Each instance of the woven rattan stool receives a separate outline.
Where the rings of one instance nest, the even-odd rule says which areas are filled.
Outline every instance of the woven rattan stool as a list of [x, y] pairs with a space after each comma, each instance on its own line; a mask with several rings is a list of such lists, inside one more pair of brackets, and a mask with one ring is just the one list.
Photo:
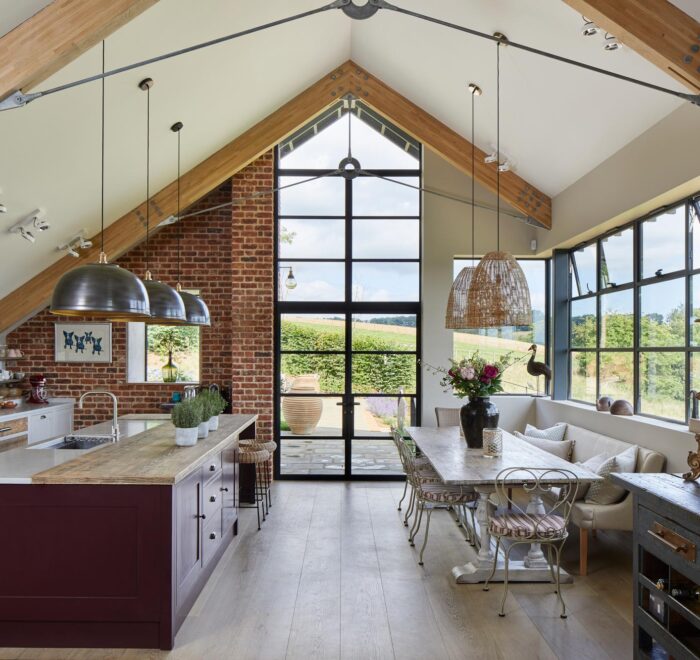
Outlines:
[[[258, 530], [261, 530], [260, 510], [262, 504], [263, 522], [265, 519], [265, 500], [266, 496], [263, 484], [265, 478], [263, 473], [266, 471], [266, 466], [271, 456], [269, 450], [253, 448], [251, 446], [240, 445], [239, 460], [240, 464], [251, 464], [255, 466], [255, 486], [254, 490], [255, 502], [255, 506], [258, 518]], [[242, 508], [253, 508], [241, 505]]]
[[270, 454], [270, 460], [265, 463], [261, 468], [262, 480], [266, 497], [265, 501], [269, 514], [269, 509], [272, 505], [271, 489], [272, 479], [272, 458], [277, 447], [277, 443], [271, 440], [266, 442], [257, 442], [254, 440], [241, 440], [240, 445], [241, 451], [244, 449], [248, 451], [253, 450], [267, 450]]

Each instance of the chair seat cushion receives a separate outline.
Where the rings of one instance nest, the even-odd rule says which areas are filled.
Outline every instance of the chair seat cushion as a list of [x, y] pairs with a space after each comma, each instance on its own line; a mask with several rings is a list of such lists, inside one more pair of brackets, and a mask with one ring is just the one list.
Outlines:
[[490, 530], [492, 534], [514, 538], [544, 538], [551, 539], [562, 538], [565, 534], [566, 528], [565, 519], [557, 515], [541, 514], [526, 514], [513, 512], [503, 514], [490, 519]]
[[429, 466], [424, 466], [416, 467], [414, 474], [417, 480], [424, 482], [429, 482], [440, 483], [441, 479], [432, 467], [428, 465]]
[[478, 495], [475, 491], [466, 490], [458, 486], [452, 486], [439, 483], [421, 483], [418, 488], [418, 497], [426, 501], [437, 503], [449, 503], [453, 504], [460, 503], [465, 503], [476, 499]]

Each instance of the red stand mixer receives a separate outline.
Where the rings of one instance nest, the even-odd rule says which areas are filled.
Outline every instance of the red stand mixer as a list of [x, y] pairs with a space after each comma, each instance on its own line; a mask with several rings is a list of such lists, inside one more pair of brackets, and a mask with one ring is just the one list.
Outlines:
[[48, 404], [49, 402], [48, 394], [46, 388], [46, 379], [43, 374], [39, 374], [30, 376], [29, 381], [31, 387], [31, 392], [26, 402], [36, 404]]

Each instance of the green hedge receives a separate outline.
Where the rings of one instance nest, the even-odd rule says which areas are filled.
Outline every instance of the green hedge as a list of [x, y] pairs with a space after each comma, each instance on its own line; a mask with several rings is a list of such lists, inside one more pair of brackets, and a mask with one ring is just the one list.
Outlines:
[[[397, 393], [402, 386], [407, 393], [415, 392], [416, 384], [416, 357], [411, 354], [356, 355], [353, 361], [353, 389], [357, 392]], [[321, 390], [325, 392], [344, 392], [344, 372], [345, 364], [343, 355], [283, 354], [281, 367], [282, 373], [291, 376], [314, 373], [319, 375]], [[283, 321], [284, 350], [302, 350], [309, 351], [332, 350], [344, 351], [345, 347], [342, 333], [301, 326], [289, 321]], [[354, 351], [387, 351], [396, 350], [396, 346], [391, 342], [377, 338], [360, 336], [354, 338]]]

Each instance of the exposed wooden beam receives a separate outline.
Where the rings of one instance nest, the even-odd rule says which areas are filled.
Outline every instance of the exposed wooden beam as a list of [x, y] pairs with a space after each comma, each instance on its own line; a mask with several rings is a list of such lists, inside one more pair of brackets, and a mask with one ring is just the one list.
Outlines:
[[614, 35], [623, 43], [675, 78], [695, 93], [700, 92], [700, 23], [667, 0], [563, 0], [570, 6], [600, 27]]
[[[437, 153], [467, 175], [472, 176], [471, 157], [471, 142], [410, 101], [362, 68], [350, 61], [352, 78], [352, 92], [380, 113], [389, 118], [406, 132]], [[501, 199], [545, 228], [551, 229], [551, 198], [511, 171], [501, 174], [500, 188]], [[485, 153], [477, 148], [475, 177], [477, 181], [491, 191], [496, 192], [497, 164], [484, 164]]]
[[[182, 176], [181, 181], [181, 208], [191, 205], [287, 137], [344, 95], [352, 92], [466, 173], [471, 175], [471, 143], [407, 100], [349, 60], [321, 79]], [[99, 235], [92, 238], [94, 247], [80, 253], [79, 259], [66, 256], [46, 268], [0, 301], [0, 331], [8, 329], [48, 304], [54, 285], [63, 274], [82, 263], [96, 262], [98, 256]], [[551, 227], [551, 203], [548, 197], [510, 171], [501, 177], [501, 191], [503, 200], [547, 227]], [[107, 226], [105, 233], [105, 249], [110, 260], [114, 260], [141, 242], [144, 237], [145, 202]], [[151, 217], [154, 225], [176, 212], [176, 180], [151, 197]], [[496, 167], [483, 164], [483, 152], [479, 151], [476, 175], [479, 182], [495, 191]]]
[[[346, 64], [327, 75], [189, 171], [181, 176], [181, 206], [185, 209], [256, 159], [349, 91], [350, 65]], [[0, 331], [6, 330], [48, 304], [54, 285], [63, 274], [80, 264], [98, 261], [99, 236], [94, 236], [92, 249], [81, 251], [79, 259], [68, 256], [58, 260], [0, 301]], [[144, 240], [144, 222], [146, 207], [145, 202], [106, 227], [104, 239], [106, 252], [111, 262]], [[154, 225], [177, 212], [176, 183], [175, 180], [151, 198], [151, 217]]]
[[26, 91], [46, 79], [155, 3], [159, 0], [53, 0], [53, 2], [9, 32], [0, 39], [0, 100], [18, 90]]

